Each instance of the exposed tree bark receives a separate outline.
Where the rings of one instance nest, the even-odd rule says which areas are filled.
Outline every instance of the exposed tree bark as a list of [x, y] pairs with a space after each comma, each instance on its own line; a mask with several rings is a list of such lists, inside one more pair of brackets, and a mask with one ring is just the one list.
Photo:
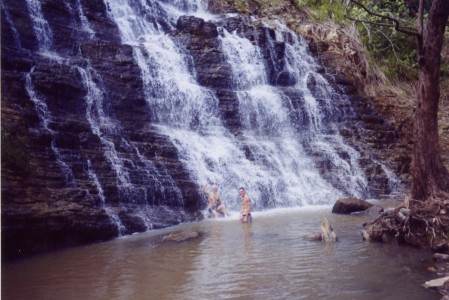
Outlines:
[[[440, 95], [439, 79], [441, 58], [441, 53], [445, 28], [448, 20], [449, 12], [449, 0], [434, 0], [429, 15], [427, 25], [422, 37], [418, 37], [418, 54], [419, 76], [417, 102], [414, 125], [414, 138], [412, 176], [411, 198], [417, 200], [424, 201], [437, 198], [442, 196], [447, 197], [443, 192], [449, 192], [449, 173], [445, 168], [442, 161], [440, 151], [438, 129], [438, 107]], [[422, 25], [418, 24], [418, 31], [420, 30]]]
[[[423, 0], [419, 0], [417, 30], [412, 33], [409, 28], [404, 29], [398, 21], [390, 17], [376, 14], [357, 0], [349, 0], [369, 13], [392, 22], [397, 30], [417, 37], [418, 44], [417, 48], [418, 52], [419, 77], [417, 99], [414, 123], [414, 138], [411, 192], [407, 202], [391, 211], [385, 213], [371, 223], [366, 225], [366, 229], [361, 233], [365, 239], [388, 242], [395, 240], [401, 243], [421, 247], [428, 247], [434, 250], [449, 252], [449, 171], [444, 167], [441, 157], [438, 126], [438, 115], [440, 92], [439, 78], [440, 74], [441, 54], [445, 30], [449, 16], [449, 0], [433, 0], [425, 27], [423, 15], [425, 5], [430, 3]], [[381, 27], [387, 24], [378, 22]]]

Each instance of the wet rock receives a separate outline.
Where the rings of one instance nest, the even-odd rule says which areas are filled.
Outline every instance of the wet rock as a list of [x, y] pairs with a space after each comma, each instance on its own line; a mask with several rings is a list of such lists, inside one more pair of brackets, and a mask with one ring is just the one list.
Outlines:
[[443, 277], [436, 279], [427, 281], [422, 285], [426, 288], [428, 288], [437, 289], [444, 288], [449, 281], [449, 276], [445, 276], [447, 277]]
[[188, 240], [192, 239], [197, 238], [200, 236], [199, 232], [193, 231], [179, 231], [177, 232], [173, 232], [167, 235], [162, 238], [162, 241], [174, 241], [179, 242]]
[[337, 200], [332, 209], [332, 213], [341, 214], [351, 214], [349, 213], [364, 211], [373, 206], [373, 204], [363, 200], [355, 198], [347, 198], [345, 199], [341, 199]]
[[204, 216], [202, 212], [201, 211], [197, 211], [195, 212], [194, 212], [193, 216], [195, 221], [200, 221], [204, 220]]
[[330, 242], [336, 242], [338, 241], [338, 237], [334, 231], [328, 220], [326, 218], [320, 223], [321, 232], [315, 233], [305, 236], [304, 237], [305, 240], [313, 241]]
[[217, 28], [215, 24], [211, 22], [206, 22], [202, 19], [192, 16], [181, 16], [178, 20], [176, 25], [179, 32], [199, 36], [206, 38], [211, 38], [218, 37], [218, 32]]
[[281, 71], [277, 76], [276, 84], [282, 86], [294, 86], [296, 83], [296, 79], [290, 72], [286, 71]]
[[375, 205], [370, 207], [364, 211], [363, 212], [369, 215], [376, 216], [385, 211], [383, 207], [378, 205]]
[[449, 254], [438, 253], [434, 253], [433, 256], [433, 260], [437, 262], [449, 262]]
[[321, 223], [320, 227], [321, 227], [322, 236], [322, 240], [325, 242], [334, 242], [338, 241], [338, 238], [332, 227], [327, 219], [325, 218]]
[[305, 241], [306, 240], [313, 241], [320, 241], [324, 240], [322, 238], [322, 234], [319, 232], [315, 233], [313, 233], [306, 236], [304, 236]]

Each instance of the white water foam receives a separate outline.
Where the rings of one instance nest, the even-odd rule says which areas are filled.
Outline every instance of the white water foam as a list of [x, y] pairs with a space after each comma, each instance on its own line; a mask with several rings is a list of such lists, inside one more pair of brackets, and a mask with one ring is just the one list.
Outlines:
[[52, 53], [53, 41], [53, 34], [50, 27], [43, 14], [41, 4], [39, 0], [26, 0], [28, 6], [29, 12], [30, 17], [33, 24], [33, 29], [35, 33], [39, 48], [40, 52], [45, 53]]

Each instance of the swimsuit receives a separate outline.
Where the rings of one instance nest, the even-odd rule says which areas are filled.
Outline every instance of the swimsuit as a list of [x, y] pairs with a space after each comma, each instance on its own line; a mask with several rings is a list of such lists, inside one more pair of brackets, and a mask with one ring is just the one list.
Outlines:
[[218, 199], [216, 205], [210, 207], [208, 210], [210, 213], [214, 210], [215, 210], [221, 205], [221, 201], [219, 200]]

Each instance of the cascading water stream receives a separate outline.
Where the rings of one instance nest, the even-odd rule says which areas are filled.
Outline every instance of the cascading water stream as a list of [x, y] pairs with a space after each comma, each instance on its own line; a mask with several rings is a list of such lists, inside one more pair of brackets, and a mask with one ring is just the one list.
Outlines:
[[[293, 75], [297, 80], [295, 88], [299, 89], [304, 92], [304, 97], [310, 122], [313, 126], [309, 127], [310, 147], [315, 153], [319, 153], [330, 160], [335, 167], [337, 177], [340, 178], [340, 187], [349, 194], [354, 196], [361, 197], [365, 194], [368, 184], [367, 180], [358, 162], [361, 154], [344, 142], [333, 119], [337, 117], [339, 113], [335, 108], [337, 102], [348, 102], [347, 97], [343, 94], [335, 92], [325, 78], [320, 74], [315, 71], [319, 68], [314, 61], [312, 57], [308, 54], [306, 44], [295, 34], [282, 23], [276, 21], [276, 24], [284, 34], [276, 33], [276, 40], [285, 42], [286, 48], [286, 67], [289, 73]], [[312, 79], [314, 91], [312, 91], [308, 83]], [[291, 43], [285, 40], [285, 36], [289, 36]], [[328, 119], [325, 126], [323, 125], [325, 117]]]
[[[344, 180], [349, 182], [349, 186], [343, 190], [336, 189], [322, 178], [314, 165], [313, 159], [307, 154], [291, 123], [286, 105], [289, 100], [281, 91], [268, 85], [265, 66], [259, 50], [246, 39], [234, 34], [223, 31], [221, 39], [223, 49], [234, 72], [232, 80], [239, 93], [241, 119], [245, 130], [243, 140], [237, 139], [224, 127], [219, 117], [218, 100], [211, 91], [198, 85], [189, 65], [189, 57], [171, 39], [157, 22], [147, 21], [156, 19], [153, 14], [162, 12], [168, 20], [176, 20], [181, 11], [194, 14], [195, 6], [186, 6], [186, 1], [175, 1], [162, 5], [157, 2], [106, 1], [112, 17], [119, 26], [123, 43], [133, 46], [135, 59], [141, 70], [145, 87], [147, 101], [160, 131], [171, 138], [192, 178], [201, 185], [209, 180], [218, 184], [227, 203], [232, 209], [238, 209], [240, 204], [235, 190], [243, 184], [251, 193], [258, 208], [327, 203], [349, 191], [356, 196], [362, 195], [364, 187], [359, 188], [360, 182], [356, 169], [343, 160], [329, 156], [337, 164], [347, 167]], [[322, 126], [323, 113], [315, 98], [306, 87], [307, 112], [313, 126], [313, 135], [323, 134]], [[290, 69], [300, 69], [304, 66], [311, 72], [313, 60], [308, 54], [305, 59], [299, 60], [295, 57], [290, 57]], [[336, 152], [325, 140], [330, 138], [323, 135], [313, 146], [324, 144], [332, 155]], [[347, 152], [351, 154], [351, 163], [356, 163], [357, 158], [349, 146], [344, 145]], [[305, 47], [295, 40], [293, 46], [305, 52]], [[199, 1], [195, 10], [205, 12]], [[250, 150], [250, 158], [245, 151]]]
[[116, 150], [114, 142], [106, 138], [107, 134], [116, 129], [116, 124], [104, 113], [104, 106], [105, 106], [103, 93], [94, 82], [93, 77], [96, 73], [89, 65], [86, 70], [82, 68], [77, 67], [82, 79], [82, 81], [87, 91], [86, 97], [85, 97], [87, 105], [86, 112], [86, 117], [91, 127], [92, 132], [99, 137], [104, 148], [107, 157], [113, 167], [116, 174], [118, 188], [126, 188], [125, 189], [131, 186], [129, 174], [125, 167]]
[[285, 44], [285, 65], [282, 71], [287, 73], [296, 83], [293, 88], [302, 92], [306, 119], [307, 126], [303, 126], [300, 131], [302, 145], [310, 152], [318, 154], [326, 159], [334, 168], [334, 181], [338, 181], [339, 188], [347, 194], [361, 197], [365, 194], [368, 183], [358, 162], [360, 155], [357, 151], [345, 143], [339, 134], [335, 121], [341, 113], [336, 110], [336, 103], [348, 101], [345, 95], [335, 92], [324, 77], [314, 70], [320, 69], [308, 52], [306, 44], [294, 33], [283, 24], [277, 21], [273, 24], [276, 28], [274, 41], [270, 41], [272, 54], [276, 51], [273, 42]]
[[27, 0], [29, 11], [33, 25], [33, 29], [36, 35], [40, 51], [44, 53], [50, 51], [52, 47], [53, 41], [53, 35], [50, 28], [48, 23], [44, 17], [42, 11], [41, 4], [39, 0]]
[[74, 5], [75, 5], [76, 12], [81, 22], [83, 32], [84, 30], [88, 35], [89, 39], [91, 39], [95, 38], [95, 31], [92, 29], [90, 24], [84, 13], [80, 0], [76, 0]]
[[106, 206], [106, 199], [104, 193], [104, 191], [93, 168], [91, 161], [87, 158], [87, 170], [88, 176], [90, 179], [94, 184], [98, 192], [98, 196], [99, 196], [101, 202], [101, 206], [105, 211], [112, 223], [116, 225], [119, 237], [120, 236], [122, 236], [124, 231], [125, 231], [125, 227], [118, 216], [116, 212], [110, 207]]
[[262, 185], [252, 187], [263, 192], [257, 195], [262, 198], [269, 194], [273, 206], [289, 206], [322, 203], [328, 203], [329, 199], [343, 194], [321, 178], [312, 161], [304, 151], [299, 138], [295, 133], [290, 120], [287, 105], [288, 99], [280, 90], [268, 85], [265, 68], [260, 50], [246, 39], [239, 36], [235, 33], [230, 33], [223, 29], [221, 39], [223, 49], [233, 71], [235, 86], [240, 89], [237, 94], [240, 102], [239, 107], [245, 137], [248, 145], [255, 158], [254, 162], [271, 171], [263, 173], [267, 179]]
[[56, 161], [61, 170], [64, 177], [65, 184], [68, 186], [75, 187], [76, 185], [74, 175], [71, 169], [63, 159], [59, 150], [56, 146], [56, 139], [55, 132], [49, 128], [49, 125], [52, 120], [51, 115], [48, 108], [46, 104], [37, 94], [34, 87], [31, 76], [34, 70], [34, 66], [30, 72], [26, 74], [25, 79], [25, 88], [28, 94], [30, 99], [35, 105], [37, 114], [44, 131], [51, 135], [52, 138], [51, 143], [51, 149], [56, 159]]

